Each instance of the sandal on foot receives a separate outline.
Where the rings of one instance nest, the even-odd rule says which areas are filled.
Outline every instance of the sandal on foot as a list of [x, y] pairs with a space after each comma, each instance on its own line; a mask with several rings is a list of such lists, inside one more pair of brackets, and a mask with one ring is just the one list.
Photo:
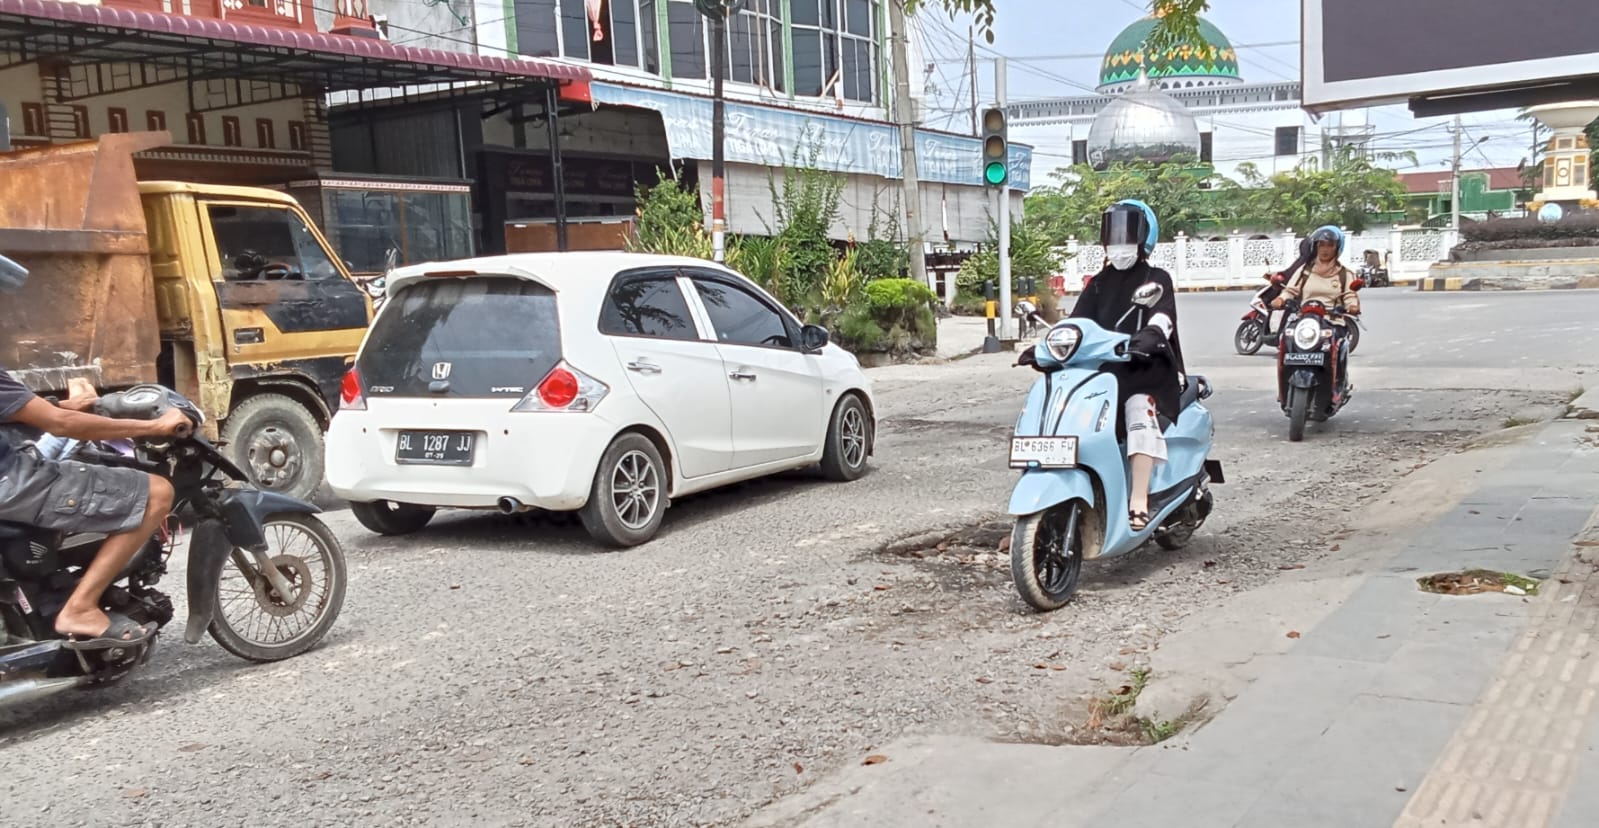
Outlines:
[[110, 613], [108, 627], [98, 635], [69, 634], [62, 646], [68, 649], [82, 651], [93, 651], [132, 646], [144, 642], [155, 629], [155, 624], [141, 625], [122, 614]]
[[1148, 512], [1137, 512], [1129, 511], [1129, 523], [1132, 531], [1136, 533], [1145, 530], [1149, 525], [1151, 518]]

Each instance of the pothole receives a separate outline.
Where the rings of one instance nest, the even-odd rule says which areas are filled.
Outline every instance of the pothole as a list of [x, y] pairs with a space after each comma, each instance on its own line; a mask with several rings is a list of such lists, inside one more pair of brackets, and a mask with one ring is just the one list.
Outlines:
[[1146, 669], [1132, 670], [1127, 682], [1106, 694], [1091, 700], [1073, 716], [1077, 723], [1038, 728], [1023, 728], [995, 740], [1000, 742], [1054, 746], [1148, 746], [1165, 741], [1192, 727], [1203, 723], [1209, 716], [1205, 700], [1198, 700], [1176, 719], [1159, 720], [1137, 715], [1135, 709], [1138, 698], [1147, 685], [1151, 673]]
[[1417, 578], [1420, 589], [1425, 592], [1447, 595], [1471, 595], [1492, 592], [1499, 592], [1518, 596], [1537, 595], [1540, 581], [1511, 573], [1477, 569], [1460, 572], [1441, 573]]

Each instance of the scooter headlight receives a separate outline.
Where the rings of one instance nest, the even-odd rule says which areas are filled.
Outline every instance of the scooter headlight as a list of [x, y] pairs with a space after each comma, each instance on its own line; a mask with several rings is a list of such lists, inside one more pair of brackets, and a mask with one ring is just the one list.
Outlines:
[[1322, 329], [1319, 321], [1312, 318], [1304, 318], [1297, 322], [1293, 331], [1293, 338], [1296, 346], [1302, 349], [1310, 349], [1319, 345], [1322, 337]]
[[1063, 363], [1067, 362], [1076, 351], [1081, 341], [1081, 331], [1074, 325], [1056, 325], [1045, 336], [1044, 343], [1051, 357], [1058, 362]]

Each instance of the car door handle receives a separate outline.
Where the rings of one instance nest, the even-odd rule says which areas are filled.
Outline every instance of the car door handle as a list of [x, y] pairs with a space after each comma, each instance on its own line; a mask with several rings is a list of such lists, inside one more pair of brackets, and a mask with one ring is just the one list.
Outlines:
[[659, 366], [644, 360], [638, 360], [627, 363], [627, 369], [636, 372], [646, 374], [659, 374], [663, 371]]
[[729, 376], [735, 380], [740, 380], [755, 381], [757, 377], [756, 373], [739, 370], [731, 372]]

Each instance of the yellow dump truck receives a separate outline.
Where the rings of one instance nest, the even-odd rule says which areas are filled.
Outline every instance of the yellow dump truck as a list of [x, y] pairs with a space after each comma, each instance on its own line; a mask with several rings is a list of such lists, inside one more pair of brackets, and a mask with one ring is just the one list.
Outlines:
[[301, 497], [312, 495], [323, 479], [323, 434], [338, 401], [340, 385], [371, 319], [371, 302], [294, 198], [271, 190], [171, 182], [136, 182], [133, 154], [171, 143], [168, 133], [108, 134], [95, 141], [0, 153], [0, 251], [31, 272], [21, 292], [0, 298], [0, 363], [36, 392], [60, 394], [72, 377], [85, 377], [103, 392], [155, 380], [184, 393], [204, 409], [209, 435], [263, 488]]

